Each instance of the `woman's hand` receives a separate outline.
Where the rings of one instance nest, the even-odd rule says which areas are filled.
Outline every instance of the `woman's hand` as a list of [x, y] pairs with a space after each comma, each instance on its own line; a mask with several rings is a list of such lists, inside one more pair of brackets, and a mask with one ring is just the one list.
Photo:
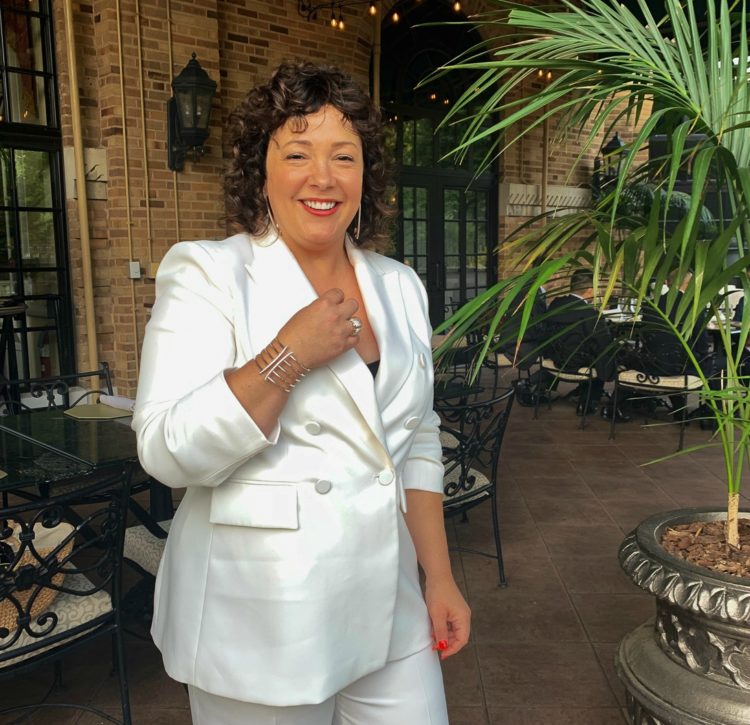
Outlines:
[[429, 615], [432, 623], [435, 642], [434, 648], [438, 650], [442, 660], [455, 654], [463, 648], [469, 640], [471, 611], [452, 577], [444, 577], [435, 583], [428, 578], [426, 582], [425, 597]]
[[359, 338], [352, 334], [353, 328], [350, 318], [356, 313], [359, 304], [353, 299], [346, 299], [342, 289], [333, 288], [325, 292], [316, 300], [296, 313], [279, 331], [278, 337], [295, 355], [298, 361], [311, 369], [320, 367], [355, 346]]

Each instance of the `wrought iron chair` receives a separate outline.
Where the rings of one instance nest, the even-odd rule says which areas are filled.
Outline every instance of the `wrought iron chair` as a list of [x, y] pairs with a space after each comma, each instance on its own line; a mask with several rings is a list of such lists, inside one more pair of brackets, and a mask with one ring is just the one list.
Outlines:
[[[472, 381], [472, 377], [477, 357], [484, 345], [485, 337], [480, 333], [471, 333], [463, 338], [452, 348], [446, 352], [436, 364], [435, 383], [435, 398], [465, 402], [481, 398], [495, 397], [501, 383], [501, 370], [512, 367], [512, 362], [503, 352], [490, 350], [483, 360], [478, 377]], [[436, 337], [433, 341], [435, 347], [439, 344], [440, 338]], [[460, 391], [458, 395], [451, 394], [453, 390]]]
[[[67, 653], [103, 636], [112, 637], [114, 667], [118, 674], [123, 724], [130, 725], [131, 720], [121, 621], [121, 556], [132, 466], [77, 479], [75, 488], [56, 495], [54, 485], [50, 496], [33, 500], [17, 499], [0, 511], [0, 679], [11, 678], [42, 664], [54, 663], [54, 683], [49, 695], [61, 684], [61, 660]], [[7, 699], [3, 697], [5, 705], [0, 714], [53, 706], [91, 711], [110, 720], [109, 716], [83, 704], [42, 702], [7, 706]]]
[[[648, 347], [639, 343], [635, 351], [630, 353], [627, 360], [626, 368], [618, 371], [615, 377], [612, 399], [612, 405], [615, 411], [623, 396], [623, 391], [631, 391], [641, 398], [668, 396], [672, 400], [679, 401], [672, 412], [680, 414], [679, 426], [680, 430], [677, 451], [682, 450], [684, 441], [684, 433], [687, 420], [688, 394], [697, 391], [702, 387], [702, 381], [697, 375], [693, 375], [686, 371], [686, 360], [682, 363], [683, 372], [671, 375], [664, 366], [665, 360], [660, 356], [652, 354]], [[613, 415], [610, 422], [609, 439], [615, 439], [615, 423]]]
[[[153, 600], [155, 581], [161, 559], [163, 555], [167, 538], [172, 521], [170, 519], [158, 522], [148, 522], [126, 528], [124, 538], [123, 561], [139, 575], [140, 579], [128, 592], [125, 599], [125, 606], [129, 619], [138, 622], [147, 633], [150, 628], [153, 612]], [[129, 629], [129, 633], [142, 639], [151, 638]]]
[[476, 401], [461, 405], [437, 404], [436, 409], [441, 417], [440, 435], [443, 448], [443, 461], [445, 465], [443, 507], [445, 517], [450, 518], [460, 515], [466, 520], [468, 511], [485, 502], [490, 502], [495, 549], [494, 554], [458, 546], [455, 550], [484, 555], [497, 560], [500, 586], [507, 585], [504, 569], [497, 506], [496, 488], [499, 462], [502, 443], [515, 396], [515, 388], [511, 389], [493, 399], [485, 401]]
[[[95, 402], [101, 394], [113, 395], [113, 388], [110, 368], [106, 362], [102, 362], [97, 370], [73, 373], [44, 378], [34, 378], [7, 380], [0, 381], [0, 415], [8, 415], [29, 412], [41, 407], [60, 409], [64, 410], [84, 402]], [[88, 388], [80, 385], [95, 379], [96, 386]]]
[[[574, 369], [568, 369], [564, 366], [557, 365], [551, 357], [539, 356], [539, 382], [535, 399], [534, 419], [538, 418], [538, 412], [540, 401], [543, 397], [547, 398], [549, 408], [551, 404], [552, 387], [561, 382], [576, 384], [585, 384], [586, 393], [581, 407], [582, 411], [580, 428], [584, 429], [589, 407], [592, 383], [597, 377], [597, 372], [593, 366], [589, 367], [585, 366]], [[550, 381], [550, 385], [543, 384], [545, 374]]]

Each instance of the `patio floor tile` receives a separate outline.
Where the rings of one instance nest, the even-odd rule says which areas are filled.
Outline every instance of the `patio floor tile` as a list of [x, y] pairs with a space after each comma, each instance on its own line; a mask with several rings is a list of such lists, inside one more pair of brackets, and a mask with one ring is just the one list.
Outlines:
[[[674, 426], [642, 426], [639, 420], [617, 426], [615, 440], [608, 440], [609, 424], [597, 416], [589, 416], [585, 430], [580, 430], [574, 399], [556, 401], [550, 410], [543, 406], [536, 421], [532, 409], [515, 405], [503, 446], [498, 491], [498, 508], [508, 587], [499, 588], [496, 561], [472, 553], [452, 553], [455, 576], [473, 611], [473, 640], [463, 652], [443, 663], [451, 725], [623, 725], [624, 691], [615, 674], [614, 657], [620, 637], [653, 615], [654, 601], [634, 586], [621, 570], [616, 556], [625, 532], [651, 514], [684, 506], [725, 505], [719, 449], [697, 451], [645, 467], [642, 463], [676, 451], [678, 432]], [[128, 664], [134, 722], [152, 725], [190, 725], [187, 695], [183, 687], [167, 678], [155, 646], [127, 636]], [[109, 641], [82, 650], [65, 663], [65, 676], [71, 687], [65, 699], [92, 704], [118, 719], [120, 710], [115, 678], [109, 676]], [[494, 550], [490, 512], [485, 504], [470, 512], [468, 521], [448, 521], [448, 543], [490, 552]], [[0, 686], [0, 700], [4, 706], [25, 697], [41, 696], [50, 683], [51, 670], [39, 670]], [[35, 725], [98, 725], [102, 720], [93, 714], [72, 711], [39, 712], [25, 722]], [[693, 424], [686, 429], [686, 447], [707, 441], [710, 433]], [[0, 725], [14, 719], [0, 717]]]

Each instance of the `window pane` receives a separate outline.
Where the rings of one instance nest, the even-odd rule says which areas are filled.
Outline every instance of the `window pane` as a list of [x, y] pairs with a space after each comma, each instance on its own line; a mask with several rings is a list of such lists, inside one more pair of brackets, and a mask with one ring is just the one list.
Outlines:
[[[0, 272], [0, 298], [5, 297], [9, 297], [15, 295], [17, 292], [15, 281], [15, 275], [9, 272]], [[0, 267], [3, 265], [0, 262]]]
[[58, 295], [58, 277], [56, 272], [26, 272], [24, 275], [24, 295], [34, 295], [51, 294]]
[[14, 245], [16, 236], [14, 232], [14, 215], [9, 211], [0, 212], [0, 269], [7, 267], [14, 261]]
[[19, 234], [23, 259], [29, 264], [37, 266], [54, 266], [56, 261], [53, 217], [52, 212], [19, 212], [20, 225]]
[[427, 265], [426, 256], [418, 256], [416, 259], [417, 265], [416, 270], [424, 282], [426, 282]]
[[449, 189], [444, 191], [444, 218], [447, 220], [458, 220], [459, 218], [460, 194], [458, 190], [453, 189]]
[[423, 187], [418, 187], [417, 190], [416, 217], [420, 219], [427, 219], [427, 189]]
[[388, 123], [384, 125], [384, 136], [385, 154], [389, 164], [394, 165], [396, 160], [397, 128], [394, 123]]
[[487, 212], [487, 193], [481, 193], [477, 195], [477, 219], [484, 220], [486, 216]]
[[44, 71], [42, 47], [41, 22], [39, 18], [5, 9], [2, 15], [8, 66], [28, 70]]
[[414, 121], [408, 120], [403, 122], [403, 140], [402, 163], [406, 166], [414, 166]]
[[416, 223], [417, 247], [417, 254], [425, 255], [427, 251], [427, 224], [423, 220]]
[[445, 251], [446, 255], [459, 255], [459, 223], [456, 221], [447, 221], [444, 223], [445, 245]]
[[22, 150], [16, 150], [15, 155], [15, 161], [16, 181], [18, 193], [18, 203], [20, 207], [52, 208], [52, 197], [50, 163], [50, 155], [46, 152]]
[[433, 136], [432, 124], [429, 119], [418, 119], [416, 123], [416, 166], [431, 166], [433, 162], [433, 152], [432, 150]]
[[[44, 91], [45, 85], [42, 77], [12, 72], [8, 72], [10, 121], [20, 123], [47, 125], [47, 116], [45, 96]], [[3, 117], [7, 117], [4, 112]]]
[[440, 166], [453, 167], [457, 164], [454, 156], [448, 154], [458, 146], [460, 140], [460, 136], [458, 127], [454, 125], [449, 125], [442, 128], [438, 134], [438, 138], [440, 161]]
[[413, 254], [414, 248], [414, 233], [413, 224], [409, 222], [404, 223], [403, 235], [404, 255], [409, 256]]
[[10, 155], [7, 149], [0, 148], [0, 206], [8, 206], [12, 205], [11, 174], [11, 170]]

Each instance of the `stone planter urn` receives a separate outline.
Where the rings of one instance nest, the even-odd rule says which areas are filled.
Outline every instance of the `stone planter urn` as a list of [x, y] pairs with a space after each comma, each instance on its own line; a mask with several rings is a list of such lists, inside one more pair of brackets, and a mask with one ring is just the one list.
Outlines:
[[668, 554], [660, 544], [662, 532], [669, 526], [725, 518], [726, 513], [702, 508], [661, 513], [644, 521], [622, 543], [619, 553], [620, 565], [636, 584], [656, 597], [656, 618], [626, 635], [620, 643], [615, 662], [618, 674], [626, 689], [627, 707], [631, 723], [638, 725], [748, 725], [750, 721], [750, 579], [717, 573], [691, 564]]

